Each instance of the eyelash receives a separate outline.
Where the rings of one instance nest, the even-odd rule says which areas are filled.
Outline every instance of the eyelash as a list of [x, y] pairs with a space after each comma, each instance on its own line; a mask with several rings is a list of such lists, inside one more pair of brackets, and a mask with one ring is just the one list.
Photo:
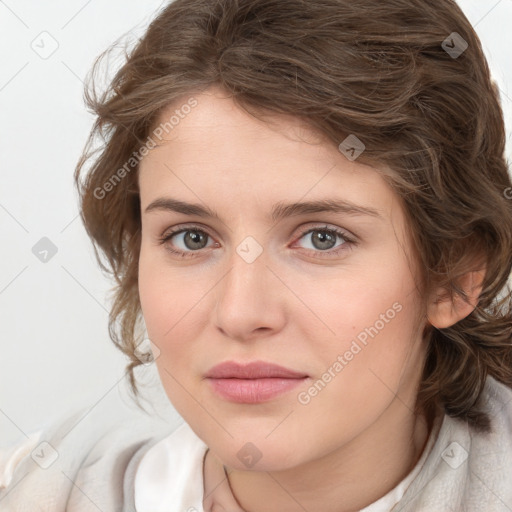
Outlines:
[[[329, 250], [325, 251], [309, 249], [306, 251], [316, 253], [325, 253], [329, 255], [326, 257], [337, 256], [341, 253], [348, 250], [357, 245], [357, 243], [353, 238], [348, 236], [345, 232], [335, 228], [331, 228], [327, 226], [315, 227], [304, 229], [300, 234], [298, 241], [306, 235], [316, 231], [325, 232], [336, 235], [337, 235], [345, 241], [335, 250]], [[195, 226], [187, 226], [185, 227], [178, 227], [158, 238], [159, 245], [164, 245], [176, 235], [187, 231], [201, 233], [211, 238], [208, 232]], [[165, 248], [172, 253], [182, 258], [194, 257], [194, 253], [198, 253], [202, 251], [202, 249], [194, 251], [180, 251], [168, 246]], [[324, 256], [320, 256], [322, 259]]]

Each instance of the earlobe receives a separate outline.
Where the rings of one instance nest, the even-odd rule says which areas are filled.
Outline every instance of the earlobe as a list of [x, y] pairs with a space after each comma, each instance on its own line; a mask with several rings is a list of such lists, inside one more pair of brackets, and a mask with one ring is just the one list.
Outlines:
[[485, 274], [485, 269], [465, 273], [458, 281], [459, 286], [464, 290], [467, 295], [467, 301], [463, 299], [460, 295], [455, 294], [453, 300], [443, 287], [437, 290], [428, 306], [427, 317], [430, 324], [439, 329], [449, 327], [466, 317], [474, 310], [478, 303], [479, 297], [482, 290], [482, 285]]

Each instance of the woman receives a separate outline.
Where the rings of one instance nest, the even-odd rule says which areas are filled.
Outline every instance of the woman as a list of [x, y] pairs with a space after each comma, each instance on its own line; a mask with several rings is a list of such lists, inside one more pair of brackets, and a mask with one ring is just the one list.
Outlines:
[[[98, 118], [75, 175], [80, 192], [82, 218], [104, 268], [111, 271], [119, 285], [110, 316], [112, 339], [128, 357], [132, 387], [137, 392], [133, 369], [149, 360], [142, 321], [166, 395], [186, 422], [173, 433], [140, 417], [109, 431], [99, 421], [96, 432], [83, 432], [58, 425], [18, 452], [0, 501], [9, 510], [42, 510], [235, 511], [497, 511], [512, 509], [512, 302], [507, 283], [512, 267], [512, 186], [504, 155], [505, 133], [501, 108], [478, 38], [458, 6], [451, 0], [348, 1], [344, 0], [176, 0], [158, 15], [103, 95], [86, 96]], [[91, 148], [97, 134], [106, 140], [98, 155]]]

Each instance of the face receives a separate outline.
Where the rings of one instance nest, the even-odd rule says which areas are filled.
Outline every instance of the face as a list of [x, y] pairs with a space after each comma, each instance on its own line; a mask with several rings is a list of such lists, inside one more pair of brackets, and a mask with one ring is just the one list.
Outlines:
[[[346, 158], [336, 146], [322, 139], [293, 116], [276, 116], [271, 125], [244, 113], [219, 88], [193, 96], [197, 102], [154, 149], [141, 161], [139, 178], [142, 224], [139, 278], [140, 301], [149, 337], [161, 352], [155, 363], [165, 390], [176, 410], [224, 463], [234, 468], [247, 468], [249, 458], [258, 459], [258, 468], [267, 471], [291, 468], [344, 448], [369, 429], [410, 413], [414, 400], [424, 354], [418, 323], [423, 314], [416, 286], [404, 211], [395, 192], [388, 186], [377, 169]], [[167, 121], [179, 105], [173, 105], [160, 117]]]

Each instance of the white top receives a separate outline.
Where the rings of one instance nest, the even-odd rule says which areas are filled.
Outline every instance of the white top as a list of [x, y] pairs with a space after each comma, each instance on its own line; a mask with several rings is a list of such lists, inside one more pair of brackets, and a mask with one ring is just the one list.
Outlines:
[[[139, 464], [135, 479], [135, 503], [137, 512], [167, 512], [177, 510], [185, 512], [210, 512], [204, 510], [202, 503], [204, 495], [203, 460], [208, 447], [192, 430], [185, 422], [169, 436], [160, 441], [147, 451]], [[360, 512], [389, 512], [402, 498], [406, 490], [421, 470], [436, 440], [441, 424], [442, 418], [438, 418], [435, 422], [424, 450], [413, 470], [394, 488], [380, 499], [361, 510]]]

